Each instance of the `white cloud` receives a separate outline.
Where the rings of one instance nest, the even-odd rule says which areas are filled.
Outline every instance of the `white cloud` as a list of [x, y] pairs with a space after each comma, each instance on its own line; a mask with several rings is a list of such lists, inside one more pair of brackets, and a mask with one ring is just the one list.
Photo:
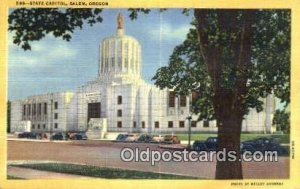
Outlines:
[[61, 39], [53, 37], [47, 37], [39, 41], [33, 42], [31, 44], [31, 51], [25, 51], [20, 47], [14, 44], [13, 43], [13, 39], [11, 33], [8, 37], [9, 62], [9, 66], [18, 66], [22, 63], [22, 66], [37, 66], [43, 60], [43, 65], [47, 64], [51, 64], [53, 62], [58, 61], [64, 61], [68, 59], [73, 58], [77, 53], [77, 49], [73, 48], [70, 42], [66, 42]]
[[177, 27], [173, 27], [169, 24], [165, 23], [161, 24], [160, 23], [159, 27], [154, 28], [149, 30], [149, 32], [150, 36], [154, 39], [160, 39], [160, 36], [162, 39], [171, 40], [178, 40], [183, 41], [185, 38], [187, 33], [188, 33], [190, 26], [188, 25], [184, 25]]

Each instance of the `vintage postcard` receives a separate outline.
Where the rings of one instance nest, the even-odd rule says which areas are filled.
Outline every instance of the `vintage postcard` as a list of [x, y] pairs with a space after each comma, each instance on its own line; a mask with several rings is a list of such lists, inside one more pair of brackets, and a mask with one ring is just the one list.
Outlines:
[[0, 188], [145, 188], [217, 188], [221, 186], [225, 188], [300, 188], [299, 177], [300, 170], [298, 148], [300, 139], [299, 120], [299, 66], [300, 12], [299, 1], [206, 1], [129, 1], [119, 2], [112, 0], [5, 0], [1, 2], [0, 31], [0, 76], [1, 86], [0, 100], [1, 114], [0, 147], [1, 153]]

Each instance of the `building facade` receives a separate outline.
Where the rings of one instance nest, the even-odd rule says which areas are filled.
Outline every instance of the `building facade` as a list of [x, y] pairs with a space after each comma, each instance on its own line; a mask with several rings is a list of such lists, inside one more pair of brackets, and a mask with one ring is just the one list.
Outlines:
[[[30, 126], [30, 131], [41, 132], [87, 131], [90, 126], [89, 124], [91, 119], [105, 120], [107, 124], [107, 132], [136, 132], [159, 133], [187, 132], [189, 124], [187, 118], [190, 114], [190, 103], [193, 99], [193, 95], [183, 96], [178, 96], [170, 89], [161, 90], [155, 86], [144, 81], [141, 75], [141, 70], [142, 66], [141, 59], [141, 46], [138, 41], [134, 38], [125, 34], [123, 27], [122, 15], [118, 15], [118, 24], [117, 31], [115, 35], [106, 38], [101, 42], [99, 54], [100, 57], [98, 75], [97, 79], [77, 88], [74, 92], [49, 93], [44, 95], [32, 96], [26, 98], [22, 100], [13, 101], [11, 107], [11, 132], [20, 132]], [[245, 132], [265, 132], [270, 133], [275, 131], [272, 125], [272, 118], [275, 107], [275, 101], [272, 96], [268, 96], [265, 100], [264, 107], [264, 111], [257, 113], [253, 108], [243, 122], [242, 130]], [[193, 114], [191, 124], [192, 132], [217, 132], [216, 121], [196, 121], [198, 116]]]

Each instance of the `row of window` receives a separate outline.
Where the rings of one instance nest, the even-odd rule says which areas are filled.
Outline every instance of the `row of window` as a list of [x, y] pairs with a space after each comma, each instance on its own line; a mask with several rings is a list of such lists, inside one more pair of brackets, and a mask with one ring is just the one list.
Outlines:
[[[175, 101], [176, 95], [174, 91], [169, 91], [169, 99], [168, 97], [169, 103], [168, 101], [169, 107], [175, 107]], [[179, 98], [179, 103], [180, 107], [186, 107], [187, 103], [187, 99], [185, 95], [180, 95]], [[192, 94], [192, 102], [195, 102], [196, 101], [198, 97], [198, 93], [195, 91], [193, 91]]]
[[[37, 129], [40, 129], [41, 127], [41, 126], [39, 123], [37, 126]], [[32, 129], [35, 129], [35, 125], [33, 123], [32, 125]], [[41, 125], [44, 127], [42, 128], [45, 129], [46, 129], [46, 124]]]
[[[184, 128], [185, 126], [185, 121], [179, 121], [179, 126], [180, 128]], [[197, 121], [191, 121], [191, 127], [196, 127], [197, 125]], [[203, 123], [203, 127], [209, 127], [209, 121], [204, 121]], [[168, 124], [168, 128], [173, 128], [174, 124], [173, 126], [173, 121], [169, 121]]]
[[[111, 57], [110, 59], [108, 58], [103, 58], [102, 61], [103, 61], [101, 65], [102, 66], [101, 69], [102, 72], [110, 70], [109, 69], [109, 59], [111, 62], [111, 68], [114, 70], [116, 66], [114, 65], [118, 65], [117, 66], [120, 71], [122, 68], [122, 59], [123, 58], [119, 57], [116, 59], [115, 57]], [[133, 71], [134, 67], [137, 71], [138, 69], [138, 60], [133, 58], [127, 59], [129, 58], [124, 58], [124, 68], [126, 69], [131, 68]], [[116, 61], [117, 60], [117, 63]]]
[[[184, 128], [185, 126], [185, 121], [179, 121], [179, 128]], [[168, 121], [168, 128], [173, 128], [174, 126], [174, 122], [172, 121]], [[156, 128], [160, 128], [160, 123], [157, 121], [154, 122], [154, 127]], [[197, 121], [191, 121], [191, 127], [196, 127], [197, 125]], [[203, 127], [209, 127], [209, 121], [204, 121], [203, 123]], [[117, 123], [117, 127], [120, 128], [122, 128], [122, 121], [118, 121]], [[145, 121], [142, 121], [141, 124], [142, 128], [146, 128], [146, 126]], [[137, 123], [135, 120], [133, 123], [133, 128], [136, 128], [137, 127]]]
[[[169, 94], [169, 107], [175, 107], [175, 101], [176, 95], [174, 91], [170, 91]], [[179, 98], [179, 103], [180, 107], [186, 107], [187, 103], [187, 99], [185, 95], [180, 95]], [[192, 102], [195, 102], [196, 101], [198, 97], [198, 93], [194, 91], [192, 93]], [[118, 96], [117, 98], [117, 102], [118, 104], [122, 104], [122, 96]]]
[[[37, 129], [41, 129], [41, 125], [43, 129], [46, 129], [46, 124], [41, 124], [43, 125], [37, 124]], [[58, 127], [58, 123], [54, 123], [54, 128], [57, 129]], [[35, 124], [32, 124], [32, 129], [35, 129]]]
[[[31, 116], [37, 115], [41, 115], [43, 113], [45, 115], [47, 115], [47, 103], [37, 103], [38, 104], [24, 104], [23, 107], [23, 116], [28, 116], [33, 115]], [[54, 102], [54, 109], [58, 109], [58, 102]], [[42, 109], [42, 104], [43, 104], [43, 112]]]

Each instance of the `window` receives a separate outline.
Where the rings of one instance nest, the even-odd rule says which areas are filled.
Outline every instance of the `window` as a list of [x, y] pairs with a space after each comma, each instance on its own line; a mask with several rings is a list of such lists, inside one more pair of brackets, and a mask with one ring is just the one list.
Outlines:
[[125, 57], [125, 69], [129, 68], [128, 67], [128, 62], [129, 62], [127, 57], [126, 59]]
[[115, 57], [113, 57], [112, 56], [111, 61], [112, 70], [114, 70], [115, 64]]
[[117, 122], [117, 127], [120, 128], [122, 128], [122, 122], [120, 121]]
[[118, 102], [118, 104], [122, 104], [122, 96], [118, 96], [117, 100]]
[[122, 58], [120, 57], [118, 57], [118, 68], [121, 69], [122, 67]]
[[32, 129], [35, 129], [35, 125], [33, 123], [32, 125]]
[[55, 113], [54, 115], [54, 119], [58, 119], [58, 113]]
[[104, 66], [105, 70], [108, 70], [108, 58], [105, 58], [105, 68]]
[[169, 107], [175, 107], [175, 92], [174, 91], [170, 91], [169, 94]]
[[117, 110], [117, 115], [118, 117], [122, 117], [122, 110], [118, 109], [120, 110]]
[[133, 57], [130, 62], [131, 66], [132, 69], [133, 67], [134, 61]]
[[40, 124], [38, 124], [37, 128], [40, 129]]
[[35, 112], [34, 108], [34, 104], [32, 104], [31, 109], [31, 114], [32, 116], [36, 114], [35, 113], [34, 110]]
[[28, 114], [30, 117], [31, 113], [31, 104], [27, 105], [29, 106], [28, 109]]
[[33, 115], [36, 115], [36, 104], [33, 104]]
[[47, 128], [46, 127], [45, 123], [44, 125], [43, 123], [43, 129]]
[[125, 44], [125, 55], [128, 55], [129, 43], [127, 41]]
[[47, 103], [44, 103], [44, 113], [46, 116], [47, 112]]
[[209, 127], [209, 121], [205, 120], [203, 123], [203, 127]]
[[122, 54], [122, 41], [120, 41], [122, 40], [118, 41], [117, 46], [117, 52], [118, 56], [121, 56]]
[[168, 128], [173, 128], [173, 121], [169, 121], [168, 124]]
[[159, 128], [159, 122], [157, 120], [155, 123], [155, 128]]
[[197, 121], [192, 121], [191, 123], [191, 127], [196, 127], [197, 125]]
[[54, 102], [54, 109], [58, 109], [58, 102], [56, 102], [58, 101]]
[[180, 95], [180, 107], [186, 107], [186, 96], [184, 95]]
[[101, 66], [101, 72], [105, 71], [104, 70], [104, 59], [102, 55]]
[[145, 121], [142, 121], [142, 128], [145, 128]]
[[136, 128], [136, 121], [134, 121], [133, 124], [133, 128]]
[[192, 103], [195, 103], [197, 100], [199, 96], [198, 92], [196, 91], [192, 91]]
[[23, 114], [25, 117], [26, 113], [26, 105], [23, 105]]
[[182, 128], [185, 126], [185, 122], [183, 121], [179, 121], [179, 127]]
[[41, 103], [39, 103], [38, 106], [38, 111], [37, 109], [38, 115], [41, 115]]
[[55, 129], [59, 128], [58, 127], [58, 123], [55, 123], [54, 126]]

